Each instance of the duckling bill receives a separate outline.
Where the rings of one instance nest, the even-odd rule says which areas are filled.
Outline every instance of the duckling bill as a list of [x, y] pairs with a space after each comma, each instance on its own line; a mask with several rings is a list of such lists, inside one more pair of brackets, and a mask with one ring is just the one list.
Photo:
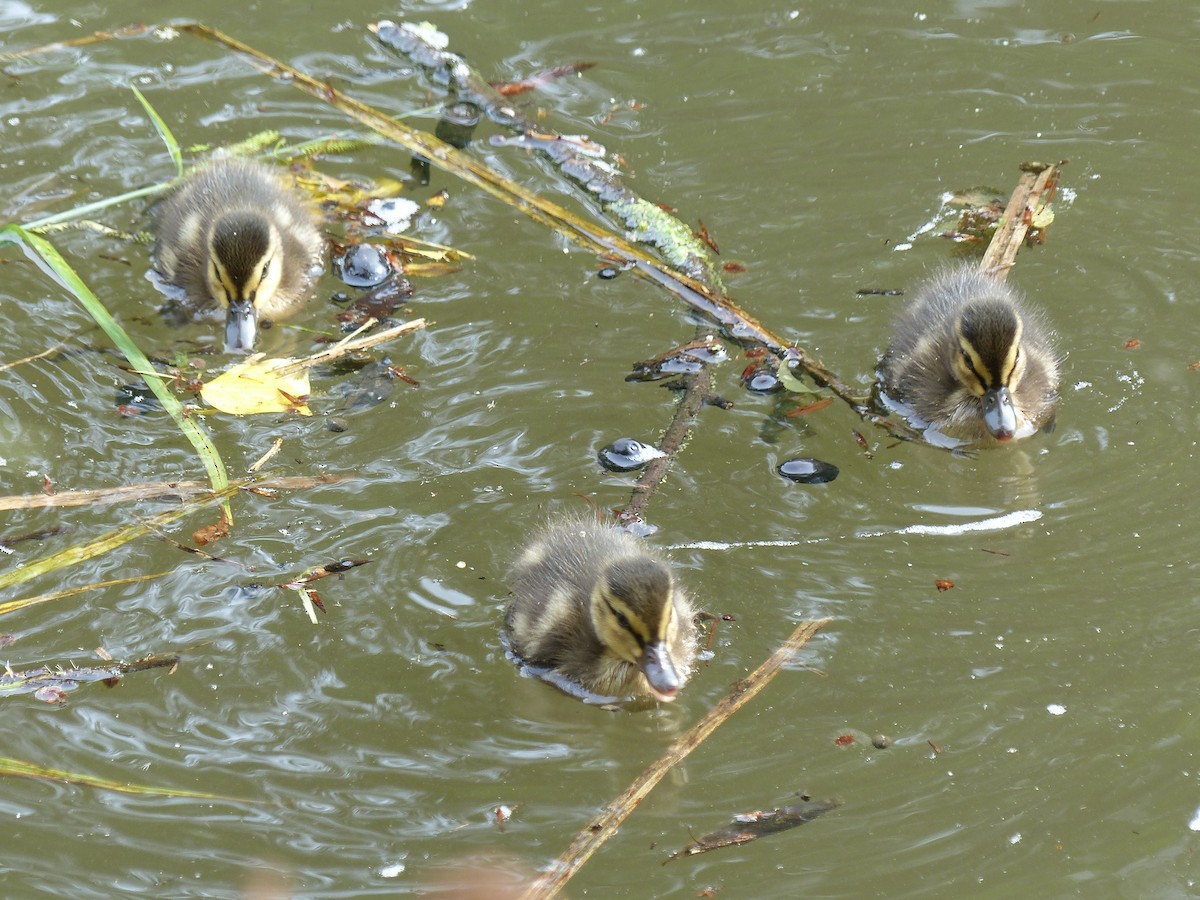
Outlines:
[[277, 322], [301, 311], [311, 292], [314, 274], [321, 268], [325, 246], [313, 213], [295, 189], [285, 185], [268, 166], [243, 159], [221, 159], [187, 178], [165, 203], [159, 215], [154, 255], [158, 273], [184, 291], [187, 304], [197, 311], [219, 306], [226, 312], [225, 350], [249, 352], [256, 342], [260, 318]]
[[573, 693], [632, 700], [637, 704], [672, 700], [688, 680], [696, 650], [695, 612], [667, 561], [620, 528], [583, 519], [567, 519], [549, 524], [529, 543], [514, 565], [511, 576], [512, 598], [505, 621], [510, 651], [522, 662]]
[[922, 286], [895, 324], [894, 336], [880, 364], [882, 392], [934, 440], [940, 435], [956, 442], [990, 447], [1029, 436], [1052, 422], [1058, 399], [1059, 357], [1038, 313], [1028, 307], [1015, 289], [991, 279], [973, 267], [963, 266], [942, 271]]

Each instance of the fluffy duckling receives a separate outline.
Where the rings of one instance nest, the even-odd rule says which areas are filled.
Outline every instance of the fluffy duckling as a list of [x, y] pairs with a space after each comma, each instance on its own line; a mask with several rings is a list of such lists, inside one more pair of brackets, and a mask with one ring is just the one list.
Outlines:
[[898, 318], [893, 339], [880, 364], [881, 386], [887, 398], [912, 417], [936, 444], [939, 434], [956, 444], [992, 446], [1031, 435], [1051, 422], [1058, 399], [1059, 358], [1037, 313], [1025, 306], [1017, 291], [968, 266], [945, 269], [919, 289], [907, 310]]
[[321, 267], [325, 246], [312, 211], [293, 187], [286, 186], [268, 166], [247, 160], [230, 158], [216, 161], [187, 178], [166, 201], [158, 217], [155, 266], [164, 279], [184, 289], [188, 305], [199, 310], [219, 305], [226, 311], [225, 350], [249, 352], [256, 340], [259, 318], [277, 321], [295, 314], [305, 305], [312, 287], [314, 274]]
[[695, 613], [665, 560], [619, 527], [570, 517], [550, 524], [532, 539], [515, 564], [511, 573], [512, 599], [505, 621], [511, 653], [545, 678], [572, 693], [634, 700], [635, 704], [672, 700], [688, 679], [696, 650]]

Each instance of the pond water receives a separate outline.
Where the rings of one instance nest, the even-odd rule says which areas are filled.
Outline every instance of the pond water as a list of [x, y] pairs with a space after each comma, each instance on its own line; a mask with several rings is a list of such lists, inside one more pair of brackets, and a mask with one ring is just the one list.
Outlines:
[[[433, 324], [387, 351], [421, 386], [395, 385], [386, 404], [341, 412], [350, 428], [332, 433], [320, 416], [203, 417], [231, 472], [240, 473], [282, 437], [274, 474], [354, 476], [313, 490], [235, 498], [235, 528], [206, 561], [150, 536], [18, 587], [2, 601], [131, 575], [165, 575], [31, 607], [0, 619], [12, 669], [181, 651], [181, 666], [80, 689], [58, 708], [26, 696], [6, 697], [3, 755], [118, 783], [223, 794], [230, 802], [155, 797], [38, 780], [6, 779], [0, 805], [8, 846], [0, 871], [5, 896], [325, 897], [496, 891], [531, 877], [669, 744], [807, 618], [833, 618], [790, 667], [659, 786], [567, 888], [570, 896], [693, 897], [1012, 895], [1194, 896], [1200, 769], [1193, 746], [1200, 605], [1188, 541], [1196, 521], [1196, 305], [1200, 116], [1194, 65], [1200, 22], [1187, 5], [1123, 2], [866, 4], [473, 2], [382, 5], [216, 3], [202, 10], [205, 21], [397, 115], [438, 101], [439, 91], [375, 46], [365, 26], [382, 17], [432, 20], [488, 79], [505, 80], [585, 59], [597, 67], [517, 99], [557, 131], [588, 134], [624, 158], [631, 187], [713, 233], [725, 259], [746, 265], [729, 289], [756, 317], [865, 389], [902, 297], [856, 295], [858, 288], [912, 288], [954, 249], [922, 226], [938, 217], [943, 192], [986, 183], [1007, 195], [1027, 159], [1067, 160], [1048, 245], [1024, 251], [1010, 280], [1045, 310], [1067, 354], [1057, 430], [971, 459], [889, 439], [839, 403], [806, 417], [783, 418], [775, 400], [739, 389], [740, 348], [714, 374], [732, 409], [707, 408], [647, 513], [662, 547], [724, 541], [732, 549], [676, 549], [681, 576], [706, 610], [735, 618], [717, 629], [712, 656], [673, 705], [643, 713], [604, 712], [518, 675], [499, 642], [507, 564], [532, 525], [554, 512], [624, 505], [634, 479], [599, 467], [598, 448], [624, 435], [655, 444], [673, 411], [671, 392], [622, 380], [632, 364], [693, 337], [694, 323], [677, 299], [633, 277], [598, 280], [596, 260], [515, 211], [438, 171], [413, 200], [446, 188], [451, 201], [413, 234], [472, 254], [457, 273], [419, 280], [407, 309]], [[171, 160], [126, 84], [136, 82], [186, 145], [230, 143], [272, 127], [292, 142], [358, 129], [330, 107], [193, 38], [144, 35], [7, 62], [0, 77], [0, 222], [21, 222], [170, 178]], [[0, 372], [0, 492], [8, 495], [205, 477], [198, 458], [166, 416], [120, 417], [115, 394], [129, 379], [90, 316], [10, 247], [0, 251], [1, 364], [61, 345], [72, 351]], [[143, 349], [166, 355], [214, 338], [211, 323], [171, 330], [156, 313], [147, 247], [76, 229], [52, 240]], [[52, 5], [0, 0], [0, 43], [8, 51], [140, 21], [145, 4]], [[3, 536], [64, 525], [68, 533], [17, 545], [2, 563], [11, 569], [174, 506], [153, 502], [5, 514]], [[799, 830], [661, 866], [667, 854], [742, 812], [786, 804], [799, 789], [843, 805]], [[524, 152], [478, 142], [471, 151], [534, 191], [587, 212], [568, 184]], [[372, 562], [318, 586], [328, 612], [313, 626], [292, 591], [253, 588], [344, 557]], [[339, 178], [407, 176], [408, 154], [381, 146], [320, 161]], [[775, 468], [796, 455], [838, 465], [833, 483], [792, 484]], [[101, 214], [117, 230], [147, 228], [147, 201]], [[303, 324], [330, 329], [329, 276]], [[336, 377], [314, 380], [318, 413], [338, 409]], [[986, 532], [907, 527], [960, 525], [1009, 515], [1009, 526]], [[202, 512], [167, 528], [181, 542], [212, 516]], [[159, 21], [198, 14], [195, 4], [162, 2]], [[278, 330], [269, 339], [304, 344], [300, 332]]]

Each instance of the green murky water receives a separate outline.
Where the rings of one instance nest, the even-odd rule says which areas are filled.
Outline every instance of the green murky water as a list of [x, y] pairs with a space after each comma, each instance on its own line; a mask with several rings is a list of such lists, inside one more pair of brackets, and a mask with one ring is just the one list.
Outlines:
[[[436, 323], [390, 352], [422, 385], [396, 387], [387, 404], [353, 413], [343, 434], [295, 417], [205, 420], [230, 469], [241, 472], [281, 436], [280, 473], [357, 476], [313, 491], [237, 500], [237, 527], [209, 563], [152, 538], [26, 586], [7, 598], [163, 570], [163, 578], [35, 607], [0, 619], [13, 668], [183, 650], [181, 668], [83, 689], [58, 710], [29, 698], [6, 699], [3, 754], [115, 781], [221, 793], [242, 802], [165, 800], [31, 780], [6, 779], [0, 805], [7, 847], [0, 878], [5, 896], [255, 897], [276, 886], [299, 898], [443, 892], [481, 871], [488, 889], [543, 867], [593, 815], [806, 617], [835, 619], [791, 668], [662, 784], [570, 885], [571, 896], [690, 897], [711, 886], [719, 897], [1037, 895], [1184, 896], [1195, 893], [1199, 782], [1193, 745], [1198, 604], [1192, 551], [1196, 405], [1196, 164], [1195, 15], [1166, 5], [1131, 3], [865, 5], [484, 3], [388, 7], [212, 5], [201, 18], [395, 113], [426, 106], [438, 93], [373, 46], [364, 26], [382, 16], [432, 19], [488, 78], [505, 79], [584, 59], [598, 67], [523, 98], [560, 131], [587, 133], [624, 157], [634, 189], [709, 227], [727, 259], [746, 264], [731, 292], [769, 327], [808, 346], [848, 380], [867, 385], [899, 298], [855, 295], [860, 287], [911, 287], [951, 249], [919, 229], [939, 211], [941, 192], [987, 182], [1007, 193], [1025, 159], [1069, 159], [1049, 245], [1023, 254], [1012, 280], [1045, 308], [1067, 354], [1058, 431], [970, 461], [883, 439], [840, 405], [779, 424], [772, 400], [740, 392], [738, 354], [715, 375], [733, 410], [709, 409], [650, 509], [658, 543], [793, 541], [795, 545], [676, 550], [683, 578], [706, 608], [736, 617], [717, 632], [713, 657], [673, 707], [639, 715], [602, 713], [517, 675], [498, 642], [506, 564], [530, 523], [555, 510], [626, 503], [631, 479], [602, 472], [594, 452], [622, 434], [656, 441], [673, 408], [668, 391], [622, 381], [630, 364], [692, 337], [693, 325], [675, 300], [636, 279], [597, 280], [595, 260], [490, 198], [435, 172], [452, 201], [418, 233], [475, 256], [457, 275], [420, 281], [409, 308]], [[169, 177], [170, 159], [125, 84], [136, 80], [185, 144], [230, 142], [269, 126], [293, 141], [351, 129], [336, 111], [193, 39], [145, 36], [9, 63], [0, 77], [1, 219], [23, 221]], [[77, 353], [0, 372], [0, 493], [13, 494], [204, 477], [194, 455], [165, 417], [120, 418], [112, 398], [126, 377], [105, 353]], [[82, 231], [54, 240], [143, 348], [162, 351], [209, 335], [202, 324], [174, 334], [157, 317], [146, 249]], [[53, 347], [109, 346], [74, 301], [8, 250], [2, 255], [0, 363]], [[742, 811], [782, 804], [800, 788], [844, 805], [800, 830], [662, 866], [666, 854]], [[0, 1], [0, 43], [6, 51], [116, 27], [148, 15], [139, 3], [67, 11]], [[72, 533], [17, 547], [2, 564], [16, 566], [169, 507], [166, 502], [5, 515], [4, 534], [68, 524]], [[320, 586], [329, 614], [313, 627], [290, 592], [238, 590], [347, 556], [373, 563]], [[549, 171], [517, 151], [478, 144], [473, 151], [535, 190], [573, 202]], [[323, 161], [336, 177], [404, 175], [407, 155], [385, 147]], [[780, 479], [774, 466], [791, 455], [818, 456], [842, 468], [835, 483], [809, 488]], [[899, 531], [1019, 514], [1025, 525], [955, 536]], [[108, 212], [111, 227], [145, 228], [145, 205]], [[198, 14], [194, 5], [160, 4], [160, 20]], [[309, 324], [326, 328], [328, 281]], [[868, 459], [852, 437], [857, 428], [876, 446]], [[515, 809], [501, 830], [496, 807]]]

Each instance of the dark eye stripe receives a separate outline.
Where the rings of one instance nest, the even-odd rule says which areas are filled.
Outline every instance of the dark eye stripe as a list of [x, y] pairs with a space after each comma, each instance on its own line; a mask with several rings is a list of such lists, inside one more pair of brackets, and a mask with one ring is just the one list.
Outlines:
[[632, 625], [627, 617], [613, 606], [610, 601], [605, 600], [606, 604], [620, 626], [634, 637], [640, 646], [644, 646], [645, 640], [642, 636]]

